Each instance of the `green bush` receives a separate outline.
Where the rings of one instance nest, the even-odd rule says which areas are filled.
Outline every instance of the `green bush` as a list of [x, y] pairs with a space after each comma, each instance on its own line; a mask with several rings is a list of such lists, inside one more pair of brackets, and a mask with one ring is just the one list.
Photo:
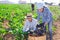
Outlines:
[[51, 6], [49, 7], [53, 15], [53, 19], [56, 20], [59, 18], [60, 14], [60, 7], [58, 6]]
[[15, 40], [21, 40], [22, 36], [21, 34], [23, 33], [22, 30], [22, 28], [24, 23], [23, 22], [27, 13], [30, 12], [31, 12], [30, 5], [27, 6], [26, 4], [18, 4], [20, 5], [16, 4], [0, 4], [0, 34], [4, 34], [5, 33], [6, 35], [7, 32], [6, 31], [2, 26], [2, 24], [4, 20], [8, 20], [9, 22], [9, 24], [7, 25], [9, 25], [11, 29], [10, 32], [14, 35], [15, 35], [17, 39]]

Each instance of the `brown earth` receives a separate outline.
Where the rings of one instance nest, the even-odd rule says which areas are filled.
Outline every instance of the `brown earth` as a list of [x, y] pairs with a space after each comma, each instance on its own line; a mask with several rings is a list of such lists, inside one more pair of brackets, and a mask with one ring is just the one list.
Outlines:
[[42, 36], [37, 36], [39, 37], [33, 36], [29, 36], [28, 40], [46, 40], [46, 35]]
[[54, 33], [53, 40], [60, 40], [60, 21], [56, 21], [55, 23], [54, 21], [54, 24], [56, 28], [55, 35]]

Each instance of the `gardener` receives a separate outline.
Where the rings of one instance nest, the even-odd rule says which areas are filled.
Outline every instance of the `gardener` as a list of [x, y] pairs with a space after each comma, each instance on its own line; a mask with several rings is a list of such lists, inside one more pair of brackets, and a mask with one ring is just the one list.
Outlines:
[[[36, 19], [32, 18], [32, 14], [27, 14], [27, 18], [25, 22], [24, 29], [23, 27], [23, 32], [28, 32], [29, 30], [33, 32], [36, 28], [36, 26], [38, 23]], [[27, 38], [26, 40], [28, 40]], [[27, 35], [26, 34], [26, 36], [27, 36]]]
[[34, 4], [31, 4], [32, 11], [34, 11]]
[[[52, 18], [53, 20], [52, 15], [50, 11], [47, 7], [45, 7], [44, 3], [37, 3], [37, 12], [38, 16], [37, 19], [39, 22], [42, 18], [42, 23], [44, 23], [44, 26], [48, 25], [48, 29], [50, 38], [50, 40], [52, 40], [52, 20], [53, 22]], [[47, 38], [46, 36], [46, 40], [49, 40]]]

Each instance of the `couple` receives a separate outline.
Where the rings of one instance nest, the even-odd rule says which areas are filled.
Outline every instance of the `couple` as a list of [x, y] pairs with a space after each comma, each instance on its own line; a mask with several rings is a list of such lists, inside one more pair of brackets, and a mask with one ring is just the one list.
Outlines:
[[[37, 13], [38, 15], [37, 20], [31, 17], [33, 16], [30, 14], [29, 14], [25, 17], [27, 17], [27, 19], [24, 26], [23, 31], [26, 32], [29, 30], [35, 31], [36, 27], [38, 23], [38, 21], [40, 21], [42, 17], [42, 23], [44, 23], [44, 26], [48, 25], [48, 29], [50, 38], [50, 40], [52, 40], [52, 22], [53, 20], [52, 15], [50, 11], [47, 7], [45, 7], [43, 3], [39, 3], [35, 6], [37, 6]], [[46, 36], [46, 40], [49, 40], [47, 38]]]

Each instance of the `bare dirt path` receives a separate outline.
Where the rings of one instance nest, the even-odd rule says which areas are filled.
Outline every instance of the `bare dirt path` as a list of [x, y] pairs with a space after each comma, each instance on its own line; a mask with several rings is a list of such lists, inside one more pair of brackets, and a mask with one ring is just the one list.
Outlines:
[[56, 28], [55, 35], [54, 33], [53, 40], [60, 40], [60, 21], [56, 21], [55, 23], [54, 21], [54, 24]]

